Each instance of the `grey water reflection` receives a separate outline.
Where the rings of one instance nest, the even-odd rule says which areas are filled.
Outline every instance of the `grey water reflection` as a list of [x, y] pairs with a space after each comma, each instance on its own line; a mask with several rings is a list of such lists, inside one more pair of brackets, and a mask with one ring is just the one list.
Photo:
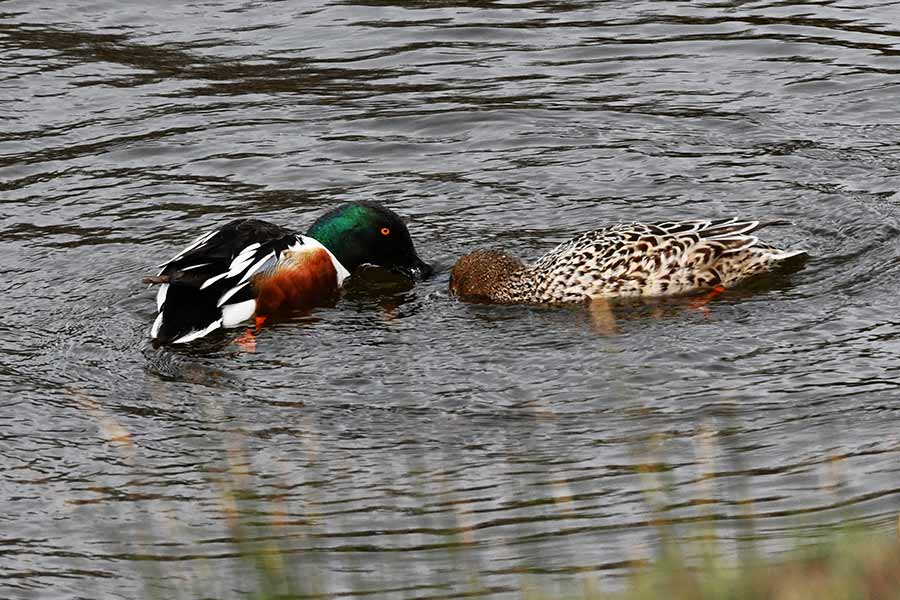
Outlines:
[[[234, 597], [257, 588], [248, 551], [265, 557], [313, 592], [419, 598], [467, 594], [515, 598], [528, 576], [550, 586], [588, 576], [613, 587], [631, 562], [653, 558], [661, 522], [687, 541], [710, 520], [728, 552], [750, 544], [775, 553], [846, 519], [887, 528], [897, 516], [900, 324], [895, 298], [900, 276], [898, 232], [900, 11], [890, 2], [299, 2], [141, 3], [0, 1], [0, 424], [0, 588], [3, 598]], [[379, 199], [406, 216], [421, 254], [439, 266], [438, 276], [411, 289], [368, 273], [334, 306], [303, 312], [267, 328], [254, 354], [240, 352], [226, 340], [185, 350], [153, 349], [147, 341], [154, 300], [139, 277], [203, 230], [247, 214], [302, 229], [322, 211], [349, 199]], [[610, 317], [583, 310], [464, 305], [447, 295], [448, 270], [456, 257], [476, 246], [499, 245], [528, 258], [579, 232], [610, 221], [733, 216], [789, 221], [767, 235], [782, 245], [808, 248], [813, 258], [802, 271], [755, 288], [727, 294], [700, 311], [678, 302], [615, 309]]]

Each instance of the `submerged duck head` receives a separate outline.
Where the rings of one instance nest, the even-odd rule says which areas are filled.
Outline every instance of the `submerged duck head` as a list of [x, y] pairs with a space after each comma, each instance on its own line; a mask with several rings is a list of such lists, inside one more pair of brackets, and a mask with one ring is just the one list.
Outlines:
[[503, 297], [503, 291], [514, 275], [526, 269], [525, 265], [518, 259], [501, 250], [491, 249], [482, 249], [473, 252], [459, 259], [452, 270], [450, 284], [450, 291], [460, 297], [471, 300], [492, 301]]
[[326, 213], [317, 219], [308, 230], [307, 235], [315, 239], [325, 246], [349, 272], [364, 264], [379, 266], [410, 278], [427, 277], [433, 272], [433, 268], [418, 257], [406, 226], [396, 213], [376, 203], [358, 201], [344, 204]]

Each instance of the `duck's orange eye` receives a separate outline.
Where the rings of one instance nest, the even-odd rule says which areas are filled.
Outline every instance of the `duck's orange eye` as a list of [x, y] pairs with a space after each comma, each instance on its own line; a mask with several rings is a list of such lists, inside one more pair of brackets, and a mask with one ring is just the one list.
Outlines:
[[382, 227], [380, 231], [383, 236], [387, 236], [390, 235], [390, 229], [387, 227]]

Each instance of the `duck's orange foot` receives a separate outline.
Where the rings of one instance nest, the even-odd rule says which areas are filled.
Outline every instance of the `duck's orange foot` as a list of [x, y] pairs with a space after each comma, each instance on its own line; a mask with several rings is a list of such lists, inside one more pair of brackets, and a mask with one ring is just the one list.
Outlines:
[[255, 318], [255, 329], [257, 333], [260, 331], [264, 324], [267, 318], [266, 316], [261, 316], [257, 315]]
[[233, 343], [237, 345], [241, 351], [249, 353], [256, 353], [256, 334], [248, 327], [243, 334], [234, 339]]
[[233, 340], [233, 343], [237, 345], [243, 352], [253, 353], [257, 350], [256, 335], [262, 328], [267, 318], [266, 316], [262, 316], [256, 315], [254, 321], [254, 328], [252, 329], [248, 327], [245, 332]]
[[727, 288], [723, 284], [718, 284], [709, 291], [703, 295], [691, 301], [689, 308], [701, 310], [706, 318], [710, 313], [706, 305], [725, 292]]

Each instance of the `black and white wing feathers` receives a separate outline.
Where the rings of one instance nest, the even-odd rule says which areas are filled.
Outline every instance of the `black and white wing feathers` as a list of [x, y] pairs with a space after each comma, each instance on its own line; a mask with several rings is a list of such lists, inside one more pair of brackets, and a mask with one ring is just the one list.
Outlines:
[[251, 284], [253, 276], [274, 268], [284, 251], [304, 245], [306, 238], [279, 226], [253, 219], [241, 219], [230, 223], [215, 231], [204, 234], [173, 258], [162, 265], [158, 275], [146, 280], [160, 285], [157, 297], [158, 314], [151, 331], [151, 337], [161, 343], [185, 343], [204, 336], [218, 328], [233, 326], [251, 317], [254, 313], [256, 292]]

